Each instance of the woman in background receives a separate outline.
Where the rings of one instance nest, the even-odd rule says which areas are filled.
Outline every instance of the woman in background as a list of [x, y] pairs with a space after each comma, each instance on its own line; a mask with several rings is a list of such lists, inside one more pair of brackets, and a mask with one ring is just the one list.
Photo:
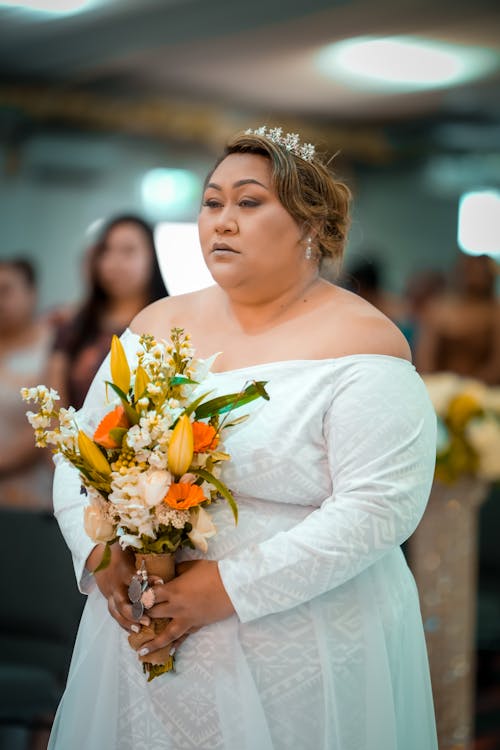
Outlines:
[[32, 429], [26, 419], [26, 406], [20, 397], [19, 390], [21, 386], [34, 386], [44, 380], [52, 339], [52, 332], [49, 326], [36, 318], [36, 279], [34, 270], [30, 262], [22, 259], [0, 260], [0, 505], [19, 508], [36, 509], [52, 507], [51, 491], [52, 471], [45, 455], [34, 446]]
[[496, 297], [495, 285], [497, 272], [494, 261], [488, 256], [469, 256], [462, 253], [458, 259], [452, 288], [449, 293], [440, 295], [428, 308], [422, 318], [421, 332], [416, 352], [416, 367], [423, 373], [450, 371], [466, 377], [476, 378], [490, 385], [500, 385], [500, 302]]
[[49, 382], [61, 395], [61, 405], [80, 407], [96, 372], [109, 350], [113, 334], [120, 335], [138, 312], [146, 305], [168, 295], [159, 267], [152, 228], [138, 216], [122, 215], [107, 223], [90, 255], [89, 262], [89, 290], [87, 299], [77, 314], [61, 327], [55, 342], [49, 370]]

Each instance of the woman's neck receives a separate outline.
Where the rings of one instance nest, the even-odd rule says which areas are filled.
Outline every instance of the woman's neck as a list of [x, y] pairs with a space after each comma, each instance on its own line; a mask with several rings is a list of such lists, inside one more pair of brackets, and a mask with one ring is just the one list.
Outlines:
[[294, 317], [300, 303], [301, 309], [315, 297], [323, 283], [318, 274], [313, 275], [299, 283], [284, 289], [278, 295], [274, 289], [269, 295], [260, 290], [255, 293], [247, 291], [224, 290], [224, 308], [228, 318], [238, 330], [248, 333], [258, 333]]
[[11, 326], [0, 331], [0, 350], [7, 351], [29, 345], [40, 335], [41, 327], [37, 321], [31, 320], [14, 327]]

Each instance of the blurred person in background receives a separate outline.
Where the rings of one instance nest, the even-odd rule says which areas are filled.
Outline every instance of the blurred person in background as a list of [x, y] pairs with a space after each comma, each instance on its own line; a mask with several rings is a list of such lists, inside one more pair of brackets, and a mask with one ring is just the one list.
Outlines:
[[94, 247], [90, 251], [88, 270], [89, 291], [86, 300], [78, 312], [59, 328], [50, 362], [49, 375], [50, 385], [58, 390], [63, 407], [70, 404], [76, 408], [80, 408], [95, 374], [109, 350], [113, 334], [121, 335], [135, 315], [146, 305], [168, 295], [159, 267], [152, 228], [142, 219], [133, 215], [121, 215], [110, 221], [104, 228]]
[[428, 269], [412, 274], [407, 280], [403, 294], [404, 313], [398, 324], [409, 343], [414, 359], [416, 351], [418, 339], [423, 319], [430, 305], [444, 292], [446, 285], [445, 275], [441, 271], [434, 269]]
[[495, 264], [489, 256], [472, 256], [461, 254], [457, 263], [450, 292], [440, 295], [424, 314], [416, 354], [416, 367], [423, 373], [447, 371], [479, 379], [488, 384], [495, 385], [500, 384], [500, 304], [495, 295]]
[[37, 296], [35, 271], [30, 262], [23, 259], [0, 260], [0, 505], [36, 509], [52, 507], [51, 493], [52, 471], [46, 455], [34, 446], [33, 431], [26, 418], [26, 405], [18, 392], [21, 386], [34, 386], [44, 381], [48, 359], [52, 343], [52, 332], [50, 326], [36, 317]]
[[381, 261], [374, 257], [363, 257], [349, 268], [345, 276], [344, 286], [367, 301], [383, 313], [395, 323], [403, 316], [403, 306], [399, 297], [386, 291], [383, 287], [383, 270]]

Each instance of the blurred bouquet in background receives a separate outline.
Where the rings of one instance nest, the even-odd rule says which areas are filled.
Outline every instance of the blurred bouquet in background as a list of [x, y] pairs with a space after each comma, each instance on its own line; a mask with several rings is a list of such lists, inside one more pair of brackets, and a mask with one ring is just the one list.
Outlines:
[[437, 460], [435, 474], [436, 478], [445, 483], [452, 483], [465, 475], [477, 477], [490, 482], [500, 480], [500, 387], [491, 387], [477, 380], [467, 378], [451, 373], [437, 373], [424, 376], [424, 381], [438, 418]]
[[[174, 575], [173, 555], [178, 548], [187, 546], [207, 552], [208, 539], [217, 532], [205, 507], [222, 497], [227, 501], [237, 523], [237, 506], [231, 491], [220, 479], [220, 465], [231, 458], [221, 447], [222, 431], [244, 420], [247, 414], [231, 420], [231, 411], [260, 397], [268, 399], [264, 381], [254, 381], [244, 385], [241, 391], [209, 398], [210, 391], [198, 392], [214, 360], [196, 360], [188, 335], [181, 329], [173, 328], [169, 342], [158, 341], [149, 335], [140, 336], [136, 367], [131, 370], [120, 340], [113, 336], [110, 359], [111, 381], [106, 381], [109, 409], [91, 436], [77, 426], [77, 414], [72, 407], [56, 409], [57, 392], [44, 386], [21, 389], [22, 398], [39, 404], [38, 413], [27, 412], [27, 417], [34, 429], [36, 446], [50, 446], [79, 470], [83, 490], [89, 502], [84, 511], [85, 531], [93, 541], [105, 545], [103, 558], [97, 570], [107, 567], [111, 555], [110, 546], [118, 541], [122, 548], [131, 548], [136, 554], [136, 567], [167, 580]], [[147, 664], [150, 678], [174, 667], [168, 653], [160, 658], [160, 664]], [[134, 603], [139, 621], [147, 598], [147, 575], [143, 575], [144, 586], [139, 586]], [[166, 557], [163, 575], [158, 565], [159, 554]], [[138, 636], [147, 640], [148, 632]]]

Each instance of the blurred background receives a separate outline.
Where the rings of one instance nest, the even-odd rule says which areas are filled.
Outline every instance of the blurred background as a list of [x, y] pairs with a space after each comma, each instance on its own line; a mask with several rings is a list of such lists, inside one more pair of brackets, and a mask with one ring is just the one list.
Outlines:
[[[29, 609], [14, 585], [2, 602], [0, 644], [0, 747], [43, 747], [64, 679], [82, 603], [73, 581], [71, 563], [51, 517], [49, 457], [35, 454], [17, 387], [50, 380], [72, 404], [82, 397], [115, 332], [120, 332], [143, 304], [167, 292], [174, 294], [212, 283], [201, 260], [195, 224], [204, 178], [229, 134], [264, 124], [297, 133], [333, 157], [334, 171], [351, 186], [354, 196], [353, 223], [343, 271], [336, 280], [367, 298], [399, 324], [411, 342], [417, 367], [423, 374], [444, 371], [475, 377], [495, 388], [500, 385], [499, 269], [500, 265], [500, 9], [497, 2], [366, 0], [29, 0], [0, 3], [0, 502], [3, 527], [15, 543], [2, 546], [2, 567], [15, 565], [34, 581], [41, 600]], [[460, 720], [440, 717], [442, 748], [500, 749], [500, 557], [498, 545], [500, 498], [490, 477], [465, 533], [472, 544], [465, 582], [457, 568], [458, 586], [468, 586], [467, 613], [446, 609], [448, 620], [471, 619], [463, 661], [456, 656], [442, 687], [443, 717], [449, 704], [461, 705], [453, 687], [472, 694]], [[453, 561], [426, 567], [450, 580]], [[441, 630], [438, 621], [424, 615], [428, 634]], [[36, 623], [33, 610], [59, 614]], [[428, 579], [420, 598], [436, 595]], [[47, 567], [62, 577], [48, 579]]]

